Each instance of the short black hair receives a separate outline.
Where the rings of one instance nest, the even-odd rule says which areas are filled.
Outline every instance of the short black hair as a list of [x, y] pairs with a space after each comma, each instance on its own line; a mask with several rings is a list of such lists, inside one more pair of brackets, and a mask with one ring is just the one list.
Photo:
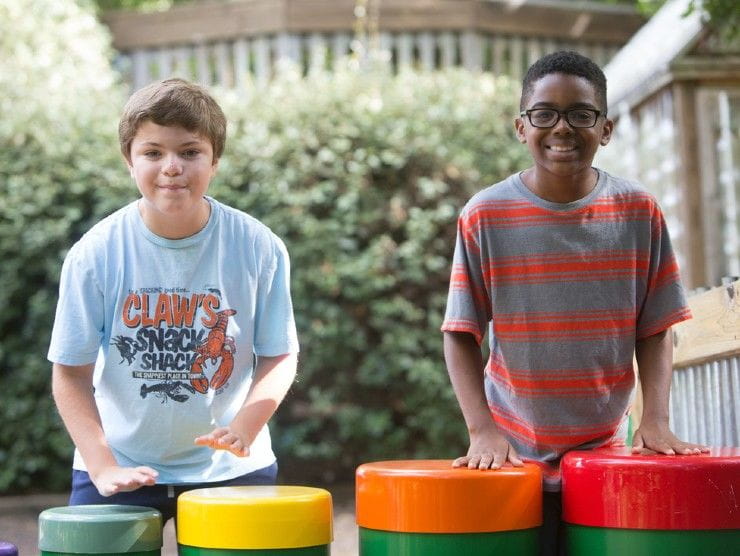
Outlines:
[[607, 92], [606, 78], [600, 67], [589, 58], [574, 51], [559, 51], [544, 56], [535, 62], [528, 70], [523, 80], [520, 104], [520, 109], [525, 110], [525, 102], [532, 93], [536, 82], [547, 75], [555, 73], [559, 73], [581, 77], [590, 82], [594, 87], [598, 101], [601, 105], [600, 109], [606, 111], [607, 107], [606, 90]]

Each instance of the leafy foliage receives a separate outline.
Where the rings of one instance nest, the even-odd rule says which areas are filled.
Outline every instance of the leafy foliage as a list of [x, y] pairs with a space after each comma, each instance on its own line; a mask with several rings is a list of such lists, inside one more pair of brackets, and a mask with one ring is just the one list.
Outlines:
[[[740, 32], [740, 11], [737, 0], [689, 0], [686, 15], [699, 11], [708, 25], [719, 31], [720, 35], [724, 40], [731, 41], [735, 40]], [[668, 0], [598, 0], [596, 1], [612, 4], [633, 5], [639, 13], [648, 18], [653, 16]]]
[[59, 269], [65, 250], [95, 220], [131, 193], [114, 148], [117, 111], [121, 101], [107, 57], [109, 40], [93, 17], [71, 1], [43, 0], [0, 0], [0, 57], [4, 62], [0, 77], [0, 229], [0, 308], [0, 389], [2, 396], [0, 415], [0, 490], [23, 490], [33, 487], [59, 488], [68, 483], [71, 444], [56, 415], [49, 393], [49, 365], [45, 358], [56, 298]]
[[[253, 88], [246, 94], [218, 93], [231, 122], [227, 151], [210, 193], [266, 222], [285, 241], [291, 254], [293, 296], [302, 349], [300, 377], [274, 421], [274, 438], [285, 479], [306, 481], [348, 478], [359, 462], [382, 458], [453, 457], [466, 449], [467, 435], [444, 368], [439, 328], [445, 303], [457, 213], [474, 191], [524, 166], [527, 152], [515, 141], [510, 125], [516, 112], [516, 89], [508, 82], [459, 71], [393, 76], [380, 70], [349, 70], [303, 79], [287, 72], [265, 88]], [[0, 387], [3, 393], [0, 408], [0, 492], [68, 488], [71, 444], [57, 416], [49, 392], [50, 366], [45, 357], [56, 302], [59, 272], [65, 252], [92, 223], [136, 196], [120, 158], [114, 129], [124, 98], [108, 63], [108, 38], [90, 15], [71, 0], [0, 0], [0, 52], [9, 71], [0, 72], [0, 244], [0, 307]]]
[[740, 9], [736, 0], [691, 0], [687, 12], [689, 14], [697, 10], [701, 11], [708, 23], [720, 32], [720, 36], [729, 42], [740, 38]]
[[511, 126], [516, 110], [516, 90], [507, 82], [459, 71], [431, 74], [403, 74], [395, 78], [382, 72], [341, 72], [302, 80], [285, 76], [267, 89], [244, 96], [224, 95], [224, 103], [233, 126], [228, 155], [220, 162], [220, 178], [211, 191], [218, 198], [261, 219], [285, 240], [292, 257], [293, 295], [302, 349], [299, 381], [276, 418], [276, 441], [285, 475], [305, 478], [307, 471], [322, 481], [347, 476], [359, 462], [381, 458], [450, 457], [463, 453], [468, 439], [444, 368], [439, 328], [443, 317], [458, 212], [466, 200], [481, 187], [525, 166], [526, 152], [514, 139]]

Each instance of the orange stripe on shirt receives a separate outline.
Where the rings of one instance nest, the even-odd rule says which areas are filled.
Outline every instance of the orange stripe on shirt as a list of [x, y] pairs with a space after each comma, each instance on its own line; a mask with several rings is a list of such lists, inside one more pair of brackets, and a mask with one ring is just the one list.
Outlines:
[[586, 428], [578, 427], [559, 427], [563, 432], [547, 431], [542, 426], [536, 431], [515, 420], [510, 419], [498, 412], [495, 407], [491, 407], [492, 418], [503, 431], [517, 438], [524, 443], [541, 448], [546, 447], [554, 449], [566, 448], [583, 444], [602, 438], [611, 437], [617, 429], [621, 421], [621, 418], [615, 422], [602, 424]]

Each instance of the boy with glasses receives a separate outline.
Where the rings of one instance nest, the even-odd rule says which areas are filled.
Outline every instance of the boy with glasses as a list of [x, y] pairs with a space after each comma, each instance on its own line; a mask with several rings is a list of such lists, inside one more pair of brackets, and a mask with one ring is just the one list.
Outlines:
[[[634, 388], [633, 353], [637, 358], [644, 400], [643, 420], [634, 434], [633, 449], [648, 448], [664, 454], [699, 454], [707, 448], [681, 441], [669, 430], [668, 411], [672, 356], [671, 325], [690, 318], [664, 219], [654, 198], [638, 186], [590, 166], [599, 146], [608, 144], [614, 124], [606, 115], [606, 78], [591, 60], [574, 52], [558, 52], [541, 58], [528, 71], [523, 82], [520, 117], [515, 120], [516, 137], [529, 148], [534, 166], [476, 194], [465, 206], [459, 219], [447, 310], [443, 326], [445, 355], [448, 371], [469, 431], [471, 445], [466, 455], [455, 460], [455, 467], [496, 469], [508, 462], [519, 467], [524, 459], [543, 462], [545, 522], [542, 529], [542, 554], [559, 553], [560, 494], [559, 460], [567, 450], [602, 447], [616, 441]], [[489, 324], [490, 358], [484, 368], [480, 346]]]

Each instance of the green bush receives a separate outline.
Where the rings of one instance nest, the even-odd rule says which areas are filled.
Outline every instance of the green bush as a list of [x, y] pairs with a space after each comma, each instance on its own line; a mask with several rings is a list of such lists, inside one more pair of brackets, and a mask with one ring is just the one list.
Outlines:
[[58, 276], [64, 253], [92, 222], [133, 193], [115, 150], [115, 127], [121, 96], [108, 60], [108, 38], [94, 18], [70, 0], [0, 0], [0, 114], [0, 284], [0, 392], [0, 423], [0, 492], [63, 488], [69, 484], [71, 443], [57, 416], [49, 392], [50, 365], [45, 358], [57, 295]]
[[454, 457], [467, 450], [467, 435], [444, 367], [440, 327], [445, 306], [457, 216], [464, 202], [478, 189], [524, 167], [527, 153], [514, 139], [512, 128], [518, 94], [510, 82], [460, 71], [392, 76], [379, 71], [359, 74], [350, 70], [303, 80], [285, 77], [264, 90], [247, 95], [223, 94], [223, 103], [233, 125], [227, 151], [212, 191], [216, 197], [261, 219], [286, 241], [292, 259], [292, 289], [301, 346], [299, 380], [275, 420], [274, 436], [285, 478], [329, 481], [350, 476], [358, 462], [385, 458]]
[[[291, 254], [293, 296], [302, 349], [299, 379], [274, 421], [274, 438], [285, 480], [322, 481], [348, 479], [358, 463], [381, 458], [452, 457], [466, 449], [467, 437], [444, 367], [439, 329], [445, 304], [457, 212], [474, 191], [526, 165], [526, 151], [515, 142], [510, 125], [516, 112], [516, 92], [511, 83], [461, 71], [393, 77], [381, 71], [345, 70], [302, 80], [287, 73], [265, 88], [218, 93], [231, 122], [227, 150], [210, 193], [262, 220], [284, 239]], [[0, 307], [0, 389], [0, 492], [68, 488], [71, 444], [57, 416], [49, 392], [50, 365], [45, 358], [56, 300], [60, 266], [67, 249], [97, 220], [136, 196], [118, 152], [115, 128], [124, 97], [109, 64], [108, 38], [91, 16], [71, 0], [0, 0], [0, 50], [5, 68], [0, 73], [0, 253]]]

